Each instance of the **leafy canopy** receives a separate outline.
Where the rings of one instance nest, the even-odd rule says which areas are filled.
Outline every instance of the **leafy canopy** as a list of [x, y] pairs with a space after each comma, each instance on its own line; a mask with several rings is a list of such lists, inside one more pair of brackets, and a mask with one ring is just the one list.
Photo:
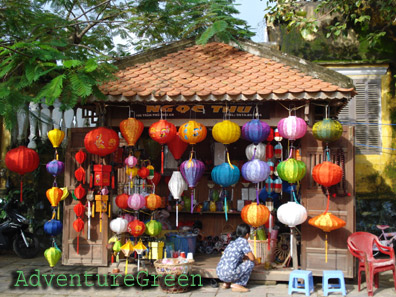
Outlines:
[[[104, 100], [105, 96], [99, 91], [98, 86], [105, 81], [113, 78], [112, 74], [116, 69], [112, 64], [118, 57], [127, 55], [131, 44], [137, 50], [143, 50], [161, 43], [186, 38], [194, 38], [202, 45], [215, 36], [225, 42], [239, 38], [250, 38], [253, 34], [245, 22], [235, 17], [237, 11], [234, 5], [234, 0], [137, 0], [133, 1], [105, 0], [2, 0], [0, 4], [0, 115], [4, 117], [9, 128], [15, 123], [17, 111], [23, 106], [27, 106], [29, 102], [44, 102], [50, 106], [58, 98], [64, 109], [71, 108], [78, 104], [84, 104], [86, 98], [93, 95]], [[126, 41], [125, 45], [115, 44], [114, 40], [116, 36]]]

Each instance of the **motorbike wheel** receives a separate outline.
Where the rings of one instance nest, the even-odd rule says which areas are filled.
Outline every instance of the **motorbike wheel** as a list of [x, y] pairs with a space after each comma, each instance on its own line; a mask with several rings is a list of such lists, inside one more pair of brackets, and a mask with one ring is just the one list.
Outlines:
[[27, 247], [21, 235], [19, 234], [16, 236], [13, 242], [13, 249], [17, 256], [27, 259], [29, 258], [33, 258], [38, 254], [39, 250], [39, 243], [38, 238], [34, 235], [30, 233], [26, 232], [24, 232], [25, 237], [28, 243], [29, 243], [29, 247]]

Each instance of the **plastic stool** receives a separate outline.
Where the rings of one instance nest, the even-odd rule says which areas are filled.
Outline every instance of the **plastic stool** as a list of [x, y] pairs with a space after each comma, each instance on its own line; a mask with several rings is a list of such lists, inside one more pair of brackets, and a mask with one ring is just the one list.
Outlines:
[[[311, 271], [301, 270], [295, 270], [290, 273], [289, 280], [288, 294], [291, 295], [293, 291], [294, 292], [301, 292], [305, 293], [306, 296], [310, 296], [310, 293], [314, 291], [312, 272]], [[303, 278], [304, 282], [305, 283], [299, 283], [298, 280]]]
[[[330, 292], [341, 292], [343, 296], [346, 296], [346, 290], [344, 276], [343, 272], [339, 270], [332, 270], [330, 271], [323, 271], [323, 277], [322, 281], [323, 293], [324, 296], [328, 296], [329, 291]], [[328, 283], [329, 279], [338, 279], [340, 283], [336, 284], [330, 284]]]

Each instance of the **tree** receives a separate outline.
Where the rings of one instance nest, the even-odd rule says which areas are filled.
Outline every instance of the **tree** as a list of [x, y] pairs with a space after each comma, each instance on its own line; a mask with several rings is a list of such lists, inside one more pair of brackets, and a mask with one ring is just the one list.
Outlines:
[[[92, 95], [105, 100], [105, 96], [99, 91], [98, 86], [105, 81], [113, 78], [112, 74], [116, 69], [112, 64], [118, 57], [126, 55], [130, 44], [140, 50], [162, 43], [184, 38], [196, 38], [198, 43], [206, 43], [213, 35], [226, 42], [241, 37], [248, 38], [253, 35], [245, 22], [233, 16], [237, 11], [234, 6], [234, 0], [138, 0], [134, 1], [98, 0], [3, 0], [0, 4], [0, 115], [4, 117], [9, 128], [15, 123], [17, 110], [31, 102], [44, 102], [51, 106], [58, 97], [64, 109], [71, 108]], [[129, 44], [116, 46], [113, 38], [117, 36], [129, 40]]]

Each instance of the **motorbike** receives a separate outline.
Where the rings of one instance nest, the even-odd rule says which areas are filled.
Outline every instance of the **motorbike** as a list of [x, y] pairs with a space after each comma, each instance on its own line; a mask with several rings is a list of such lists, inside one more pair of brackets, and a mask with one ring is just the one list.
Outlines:
[[39, 241], [37, 237], [33, 234], [27, 231], [29, 226], [29, 220], [19, 213], [15, 204], [16, 203], [14, 199], [12, 199], [6, 202], [0, 198], [0, 205], [2, 205], [1, 209], [5, 212], [5, 219], [0, 225], [0, 249], [10, 249], [12, 248], [16, 255], [22, 258], [34, 258], [38, 254], [39, 250]]

